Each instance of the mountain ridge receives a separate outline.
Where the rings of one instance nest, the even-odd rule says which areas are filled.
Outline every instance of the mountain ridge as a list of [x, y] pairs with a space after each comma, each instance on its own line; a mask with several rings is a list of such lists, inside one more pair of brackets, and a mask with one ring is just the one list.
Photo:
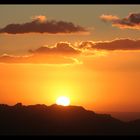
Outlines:
[[42, 104], [30, 105], [26, 106], [21, 103], [17, 103], [16, 105], [12, 106], [11, 106], [4, 104], [0, 104], [0, 135], [140, 135], [140, 119], [133, 121], [128, 122], [124, 122], [118, 119], [114, 118], [109, 114], [98, 114], [92, 111], [84, 109], [82, 106], [72, 106], [74, 105], [66, 106], [62, 106], [54, 104], [49, 106]]

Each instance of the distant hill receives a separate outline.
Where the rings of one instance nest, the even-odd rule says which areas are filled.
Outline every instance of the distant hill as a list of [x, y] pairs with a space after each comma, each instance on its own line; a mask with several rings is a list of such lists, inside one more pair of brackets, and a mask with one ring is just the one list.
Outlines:
[[20, 103], [17, 104], [13, 106], [9, 106], [4, 104], [0, 104], [0, 135], [140, 135], [140, 120], [137, 120], [128, 122], [124, 122], [114, 118], [110, 115], [106, 114], [96, 114], [96, 113], [92, 111], [86, 110], [82, 107], [78, 106], [66, 106], [68, 107], [60, 106], [55, 104], [50, 106], [43, 105], [37, 104], [39, 105], [33, 105], [25, 106]]
[[119, 119], [123, 121], [127, 121], [125, 122], [130, 121], [134, 121], [132, 120], [140, 119], [140, 112], [97, 112], [101, 114], [104, 113], [111, 114], [112, 117]]

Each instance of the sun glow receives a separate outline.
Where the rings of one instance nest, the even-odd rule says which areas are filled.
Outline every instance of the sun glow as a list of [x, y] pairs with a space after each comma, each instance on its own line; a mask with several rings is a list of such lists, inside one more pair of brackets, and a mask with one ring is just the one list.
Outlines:
[[56, 103], [58, 105], [66, 106], [70, 105], [70, 99], [68, 97], [64, 96], [61, 96], [57, 98]]

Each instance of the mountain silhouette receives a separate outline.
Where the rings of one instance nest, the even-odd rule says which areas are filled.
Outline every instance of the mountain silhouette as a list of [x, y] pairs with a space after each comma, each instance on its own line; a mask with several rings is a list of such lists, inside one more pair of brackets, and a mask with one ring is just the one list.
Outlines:
[[48, 106], [39, 104], [35, 105], [31, 105], [25, 106], [20, 103], [15, 104], [17, 105], [11, 106], [4, 104], [0, 104], [0, 135], [140, 135], [140, 120], [138, 120], [126, 122], [121, 121], [112, 117], [111, 115], [107, 114], [98, 114], [92, 111], [87, 110], [80, 106], [62, 106], [54, 104], [55, 105]]

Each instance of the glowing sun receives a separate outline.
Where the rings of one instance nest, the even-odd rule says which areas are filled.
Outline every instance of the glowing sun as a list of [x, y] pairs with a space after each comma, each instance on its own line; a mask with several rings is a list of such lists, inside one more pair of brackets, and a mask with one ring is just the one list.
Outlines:
[[57, 98], [56, 103], [58, 105], [66, 106], [70, 105], [70, 99], [68, 97], [64, 96], [61, 96]]

